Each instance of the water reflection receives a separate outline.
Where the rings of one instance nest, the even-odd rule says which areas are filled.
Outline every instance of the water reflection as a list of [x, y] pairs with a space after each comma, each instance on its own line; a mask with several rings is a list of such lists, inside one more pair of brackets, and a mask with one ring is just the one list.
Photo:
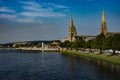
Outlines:
[[75, 78], [79, 76], [79, 79], [84, 80], [120, 80], [120, 65], [114, 64], [107, 62], [99, 60], [88, 58], [80, 57], [76, 55], [72, 55], [72, 54], [67, 55], [61, 54], [64, 56], [69, 57], [67, 58], [71, 60], [69, 60], [70, 62], [70, 67], [69, 65], [70, 69], [70, 74], [71, 80], [76, 80], [74, 79], [78, 80]]
[[74, 80], [75, 79], [75, 75], [77, 75], [75, 71], [75, 63], [76, 65], [75, 61], [76, 63], [76, 58], [70, 55], [69, 58], [70, 56], [70, 64], [69, 68], [70, 72], [69, 71], [70, 79], [70, 80]]
[[119, 77], [120, 71], [120, 65], [113, 64], [99, 60], [88, 58], [78, 57], [80, 56], [74, 55], [66, 55], [60, 54], [57, 52], [45, 52], [41, 53], [41, 52], [17, 51], [12, 51], [6, 50], [8, 51], [0, 51], [0, 80], [120, 80], [120, 75]]

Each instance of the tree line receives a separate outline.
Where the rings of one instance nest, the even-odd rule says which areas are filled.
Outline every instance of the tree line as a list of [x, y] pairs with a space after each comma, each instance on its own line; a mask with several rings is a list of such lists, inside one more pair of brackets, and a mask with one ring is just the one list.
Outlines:
[[104, 34], [100, 34], [96, 36], [96, 38], [86, 41], [82, 39], [80, 40], [76, 40], [78, 41], [72, 42], [66, 41], [61, 43], [60, 46], [60, 47], [70, 49], [74, 49], [78, 50], [79, 49], [83, 50], [87, 48], [87, 50], [88, 48], [90, 52], [92, 52], [91, 49], [99, 49], [99, 53], [102, 54], [103, 52], [103, 50], [107, 50], [112, 49], [114, 56], [116, 54], [115, 51], [116, 50], [120, 50], [120, 34], [116, 34], [109, 36], [106, 37]]

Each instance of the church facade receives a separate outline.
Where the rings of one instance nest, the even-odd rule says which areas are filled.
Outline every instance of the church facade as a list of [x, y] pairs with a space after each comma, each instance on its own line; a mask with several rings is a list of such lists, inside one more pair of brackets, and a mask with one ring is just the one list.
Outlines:
[[[82, 40], [80, 39], [87, 41], [91, 39], [97, 38], [95, 37], [97, 36], [85, 35], [77, 35], [77, 32], [75, 26], [74, 27], [72, 16], [70, 18], [70, 22], [69, 26], [68, 33], [69, 36], [66, 38], [64, 38], [60, 41], [63, 42], [67, 41], [74, 42], [78, 40]], [[99, 34], [104, 34], [106, 36], [110, 36], [116, 34], [120, 34], [120, 32], [108, 32], [106, 24], [104, 11], [103, 9], [102, 14], [102, 19], [101, 23], [100, 32]]]

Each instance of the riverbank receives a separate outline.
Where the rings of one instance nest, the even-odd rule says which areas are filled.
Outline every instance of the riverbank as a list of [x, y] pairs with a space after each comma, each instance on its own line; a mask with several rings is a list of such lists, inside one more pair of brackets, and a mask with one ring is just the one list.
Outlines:
[[0, 50], [15, 50], [28, 51], [41, 51], [44, 52], [42, 51], [47, 52], [58, 52], [60, 50], [57, 48], [29, 48], [23, 47], [25, 48], [22, 47], [20, 48], [0, 48]]
[[73, 54], [80, 56], [92, 58], [101, 60], [106, 61], [111, 63], [118, 64], [120, 65], [120, 56], [116, 56], [116, 55], [113, 56], [105, 54], [101, 54], [89, 53], [81, 52], [68, 50], [64, 50], [59, 52], [63, 52], [61, 53], [64, 54], [68, 55], [66, 54], [71, 55], [75, 55]]

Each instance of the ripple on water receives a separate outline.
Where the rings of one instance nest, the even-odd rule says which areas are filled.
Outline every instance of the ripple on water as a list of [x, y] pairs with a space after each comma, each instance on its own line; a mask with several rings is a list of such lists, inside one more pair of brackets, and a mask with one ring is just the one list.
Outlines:
[[32, 52], [24, 52], [6, 51], [0, 51], [0, 80], [120, 80], [120, 75], [119, 77], [120, 71], [120, 66], [115, 67], [115, 65], [109, 65], [105, 63], [99, 61], [87, 59], [75, 57], [76, 56], [66, 56], [59, 54], [56, 52], [47, 52], [43, 53], [37, 52], [38, 53]]

